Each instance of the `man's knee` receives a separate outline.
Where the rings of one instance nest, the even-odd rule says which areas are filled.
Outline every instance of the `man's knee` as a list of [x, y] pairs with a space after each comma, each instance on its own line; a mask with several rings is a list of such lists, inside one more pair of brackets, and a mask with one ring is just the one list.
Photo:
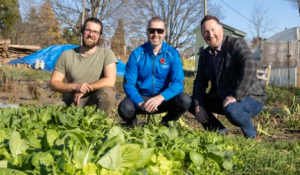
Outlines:
[[96, 98], [102, 101], [105, 101], [109, 103], [114, 103], [115, 97], [115, 93], [113, 89], [108, 87], [103, 87], [105, 88], [102, 88], [97, 91], [96, 91], [95, 95], [98, 97]]
[[241, 122], [243, 122], [245, 116], [240, 116], [244, 114], [243, 113], [242, 114], [241, 109], [237, 109], [237, 107], [233, 104], [229, 104], [225, 107], [224, 112], [224, 113], [226, 117], [230, 122], [236, 126], [240, 126]]
[[135, 107], [131, 100], [127, 99], [129, 98], [124, 98], [126, 99], [123, 99], [120, 103], [118, 107], [118, 112], [119, 114], [123, 119], [130, 118], [131, 113], [134, 113], [135, 109]]
[[181, 93], [177, 95], [176, 98], [176, 103], [180, 105], [186, 110], [188, 110], [190, 108], [192, 101], [191, 97], [189, 95], [185, 93]]

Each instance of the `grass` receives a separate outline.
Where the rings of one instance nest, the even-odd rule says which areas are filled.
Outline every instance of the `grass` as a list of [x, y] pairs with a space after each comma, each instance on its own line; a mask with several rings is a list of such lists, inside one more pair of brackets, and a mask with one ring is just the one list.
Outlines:
[[1, 66], [0, 72], [3, 71], [3, 74], [8, 76], [10, 79], [21, 80], [33, 80], [49, 82], [50, 80], [51, 72], [45, 72], [41, 70], [30, 69], [26, 68], [17, 68], [13, 66], [6, 65], [2, 67]]

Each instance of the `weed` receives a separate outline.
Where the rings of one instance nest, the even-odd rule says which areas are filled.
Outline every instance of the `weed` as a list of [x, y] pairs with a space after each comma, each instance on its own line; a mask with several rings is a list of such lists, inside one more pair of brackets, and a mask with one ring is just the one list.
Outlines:
[[294, 96], [292, 103], [291, 108], [289, 108], [284, 105], [283, 106], [284, 117], [287, 122], [289, 130], [290, 129], [295, 130], [299, 130], [300, 126], [300, 107], [299, 103], [296, 102], [296, 98]]

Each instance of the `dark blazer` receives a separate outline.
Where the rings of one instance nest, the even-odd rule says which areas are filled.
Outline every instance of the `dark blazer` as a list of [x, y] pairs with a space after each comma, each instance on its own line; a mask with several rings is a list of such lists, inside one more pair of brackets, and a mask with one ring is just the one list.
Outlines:
[[222, 55], [219, 62], [220, 68], [219, 74], [216, 77], [211, 56], [209, 52], [210, 47], [208, 47], [201, 52], [198, 64], [198, 68], [196, 78], [194, 81], [193, 95], [193, 99], [196, 105], [203, 106], [205, 93], [208, 86], [208, 81], [211, 81], [211, 88], [209, 94], [210, 96], [219, 97], [223, 100], [228, 96], [233, 96], [238, 101], [243, 101], [244, 97], [248, 96], [253, 98], [264, 105], [267, 97], [266, 93], [256, 75], [257, 66], [252, 53], [248, 47], [244, 39], [240, 38], [236, 38], [228, 36], [224, 36], [222, 45], [221, 49]]

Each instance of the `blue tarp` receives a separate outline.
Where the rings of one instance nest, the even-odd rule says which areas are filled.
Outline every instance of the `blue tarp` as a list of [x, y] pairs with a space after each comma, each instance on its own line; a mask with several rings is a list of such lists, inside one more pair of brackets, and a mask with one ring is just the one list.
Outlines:
[[[25, 57], [13, 60], [7, 63], [9, 65], [13, 65], [18, 63], [21, 64], [30, 64], [33, 68], [36, 61], [37, 60], [43, 60], [45, 64], [45, 68], [41, 70], [50, 72], [53, 71], [55, 64], [61, 53], [66, 50], [73, 49], [80, 46], [76, 45], [53, 45], [55, 46], [51, 46], [38, 51], [32, 54]], [[125, 63], [124, 63], [118, 59], [117, 70], [117, 75], [119, 76], [123, 76], [125, 72]]]

